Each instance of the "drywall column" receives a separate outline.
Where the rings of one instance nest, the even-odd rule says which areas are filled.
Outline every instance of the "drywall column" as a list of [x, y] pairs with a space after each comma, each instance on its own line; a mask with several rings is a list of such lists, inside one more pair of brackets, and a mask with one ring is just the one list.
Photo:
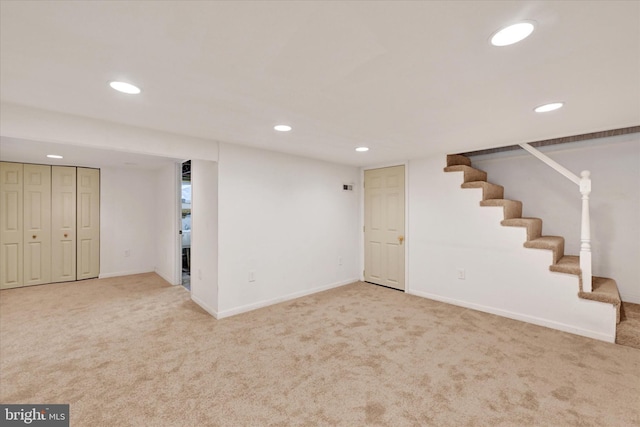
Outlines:
[[173, 285], [179, 285], [181, 281], [180, 254], [180, 235], [178, 234], [179, 214], [178, 204], [179, 204], [180, 187], [179, 183], [180, 163], [174, 163], [163, 167], [156, 172], [155, 194], [154, 227], [156, 231], [155, 238], [155, 272]]
[[[231, 144], [220, 143], [219, 170], [219, 276], [218, 315], [225, 317], [354, 282], [358, 277], [358, 239], [363, 230], [359, 226], [359, 168]], [[352, 185], [353, 191], [343, 191], [343, 184]]]
[[191, 296], [194, 301], [213, 316], [218, 317], [218, 163], [202, 160], [191, 160], [192, 197], [191, 256]]

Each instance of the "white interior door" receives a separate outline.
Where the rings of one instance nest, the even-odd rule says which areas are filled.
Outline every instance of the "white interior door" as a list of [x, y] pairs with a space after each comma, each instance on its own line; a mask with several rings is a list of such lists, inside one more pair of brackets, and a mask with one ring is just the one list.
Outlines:
[[52, 274], [52, 282], [76, 281], [76, 167], [52, 166], [52, 202], [51, 206], [52, 252], [51, 270]]
[[0, 289], [23, 286], [23, 164], [15, 163], [0, 162]]
[[24, 221], [23, 225], [24, 229], [24, 286], [51, 283], [51, 166], [46, 165], [24, 164], [24, 180], [23, 195]]
[[380, 169], [366, 170], [364, 174], [365, 189], [365, 268], [364, 277], [366, 281], [402, 290], [405, 288], [405, 252], [404, 248], [405, 226], [405, 166], [396, 166]]
[[100, 193], [100, 171], [97, 169], [81, 168], [77, 168], [77, 195], [78, 199], [77, 208], [77, 252], [78, 256], [77, 267], [77, 280], [99, 277], [99, 238], [100, 232], [99, 211], [100, 207], [99, 203]]

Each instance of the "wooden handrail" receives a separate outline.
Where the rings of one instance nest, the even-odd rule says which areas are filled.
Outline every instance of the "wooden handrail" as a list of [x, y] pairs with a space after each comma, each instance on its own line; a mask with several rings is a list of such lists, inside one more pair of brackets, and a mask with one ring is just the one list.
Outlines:
[[582, 199], [581, 232], [580, 259], [580, 263], [582, 287], [583, 292], [592, 292], [592, 259], [591, 246], [590, 225], [589, 198], [591, 190], [591, 185], [590, 172], [586, 170], [581, 172], [581, 177], [577, 176], [567, 169], [535, 148], [526, 143], [518, 145], [579, 186]]
[[580, 185], [580, 178], [564, 167], [535, 148], [526, 143], [518, 145], [536, 157], [573, 182], [577, 185]]

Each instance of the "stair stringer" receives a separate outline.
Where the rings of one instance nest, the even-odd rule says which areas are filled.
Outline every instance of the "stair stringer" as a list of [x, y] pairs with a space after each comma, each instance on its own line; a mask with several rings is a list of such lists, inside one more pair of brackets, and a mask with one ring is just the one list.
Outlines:
[[[411, 277], [427, 277], [428, 281], [410, 281], [408, 292], [417, 295], [559, 330], [614, 343], [616, 329], [615, 308], [610, 304], [578, 298], [577, 293], [579, 286], [578, 277], [549, 271], [549, 265], [553, 263], [552, 251], [546, 250], [533, 250], [522, 247], [527, 238], [525, 228], [500, 226], [503, 219], [503, 207], [481, 207], [482, 188], [470, 188], [462, 190], [463, 172], [450, 172], [437, 175], [429, 174], [430, 184], [425, 191], [426, 200], [441, 200], [441, 205], [419, 221], [412, 221], [410, 264]], [[465, 280], [457, 278], [457, 269], [465, 269]], [[412, 254], [420, 254], [421, 259], [414, 259]]]

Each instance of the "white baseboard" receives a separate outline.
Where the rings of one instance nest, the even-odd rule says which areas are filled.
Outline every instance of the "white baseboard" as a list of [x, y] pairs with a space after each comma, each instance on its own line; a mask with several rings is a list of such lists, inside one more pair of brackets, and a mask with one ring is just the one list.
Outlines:
[[349, 284], [358, 281], [357, 277], [346, 280], [302, 291], [296, 292], [283, 296], [246, 305], [226, 310], [216, 314], [219, 314], [215, 317], [219, 319], [250, 311], [282, 302], [302, 297]]
[[626, 292], [624, 293], [620, 292], [621, 298], [624, 302], [634, 303], [636, 304], [640, 304], [640, 293], [632, 293]]
[[218, 319], [220, 318], [216, 310], [209, 306], [203, 301], [200, 299], [196, 297], [191, 292], [191, 299], [198, 305], [215, 318]]
[[611, 343], [615, 342], [615, 331], [613, 336], [603, 333], [584, 329], [570, 325], [520, 313], [512, 312], [505, 310], [454, 299], [434, 294], [418, 291], [407, 291], [407, 293], [421, 297], [471, 309], [497, 315], [504, 317], [570, 333]]
[[153, 270], [133, 270], [129, 271], [117, 272], [107, 273], [103, 273], [99, 274], [98, 278], [102, 279], [103, 278], [108, 278], [115, 277], [132, 275], [139, 274], [154, 272]]

